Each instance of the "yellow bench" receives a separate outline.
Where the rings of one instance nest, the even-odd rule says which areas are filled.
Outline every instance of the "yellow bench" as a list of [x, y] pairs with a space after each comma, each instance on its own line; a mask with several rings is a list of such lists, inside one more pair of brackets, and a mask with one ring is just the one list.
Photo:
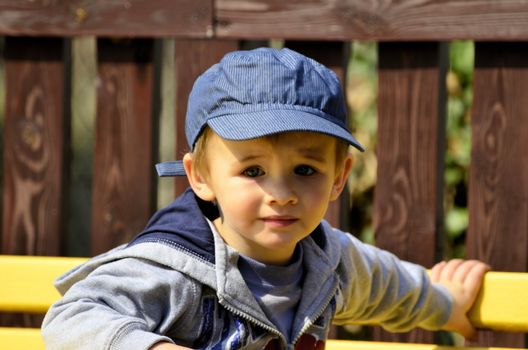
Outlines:
[[[53, 280], [64, 272], [84, 262], [85, 258], [17, 256], [0, 255], [0, 274], [2, 282], [0, 284], [0, 312], [12, 312], [45, 313], [51, 304], [59, 298], [59, 293], [53, 288]], [[474, 307], [470, 312], [470, 317], [474, 323], [480, 327], [496, 330], [528, 332], [528, 273], [488, 272], [485, 278], [483, 287]], [[30, 328], [0, 327], [0, 349], [8, 349], [39, 350], [44, 348], [39, 328]], [[452, 347], [421, 344], [406, 344], [359, 341], [328, 340], [326, 349], [333, 350], [401, 350], [405, 349], [416, 350], [452, 350], [469, 348]], [[481, 348], [473, 347], [472, 350], [489, 350], [501, 348]]]

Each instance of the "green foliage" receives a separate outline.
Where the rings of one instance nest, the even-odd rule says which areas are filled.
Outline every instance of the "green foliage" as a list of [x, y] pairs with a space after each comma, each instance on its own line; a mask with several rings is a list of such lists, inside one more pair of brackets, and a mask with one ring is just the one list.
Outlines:
[[372, 200], [376, 177], [377, 163], [375, 149], [377, 130], [377, 46], [376, 42], [353, 42], [351, 49], [351, 58], [347, 72], [347, 99], [351, 113], [352, 132], [367, 151], [355, 157], [353, 170], [349, 180], [349, 186], [351, 198], [351, 231], [355, 233], [365, 242], [374, 243], [374, 234], [372, 222]]
[[474, 42], [462, 41], [450, 43], [450, 52], [449, 56], [450, 68], [446, 80], [448, 97], [447, 106], [447, 123], [446, 128], [447, 146], [445, 160], [445, 172], [444, 176], [445, 188], [445, 209], [446, 257], [464, 257], [464, 244], [468, 223], [467, 196], [467, 177], [470, 160], [471, 148], [470, 112], [472, 100], [472, 81], [474, 61]]

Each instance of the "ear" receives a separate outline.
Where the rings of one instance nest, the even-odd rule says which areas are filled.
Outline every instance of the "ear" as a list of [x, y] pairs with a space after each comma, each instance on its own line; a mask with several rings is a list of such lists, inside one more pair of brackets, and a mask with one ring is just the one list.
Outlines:
[[214, 193], [212, 189], [208, 183], [206, 178], [199, 172], [194, 163], [192, 157], [192, 153], [186, 153], [183, 158], [183, 163], [186, 173], [187, 178], [191, 187], [195, 193], [198, 197], [205, 201], [214, 201], [215, 197]]
[[348, 177], [351, 171], [353, 163], [353, 159], [351, 155], [348, 155], [344, 161], [342, 166], [340, 168], [336, 173], [336, 177], [335, 177], [332, 189], [331, 194], [330, 200], [332, 201], [337, 199], [343, 190], [347, 182]]

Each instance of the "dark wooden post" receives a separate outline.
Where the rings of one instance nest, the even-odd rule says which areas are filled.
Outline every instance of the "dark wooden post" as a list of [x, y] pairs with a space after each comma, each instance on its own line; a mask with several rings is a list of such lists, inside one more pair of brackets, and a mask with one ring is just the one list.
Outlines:
[[[64, 39], [31, 38], [7, 38], [5, 44], [5, 67], [6, 105], [3, 136], [3, 192], [1, 250], [1, 254], [38, 255], [59, 255], [63, 254], [65, 222], [67, 216], [68, 182], [69, 114], [69, 100], [66, 76], [69, 75], [69, 46]], [[38, 327], [42, 321], [42, 316], [16, 315], [0, 315], [0, 324]]]
[[[441, 44], [435, 43], [379, 43], [379, 80], [377, 156], [378, 160], [377, 183], [375, 194], [375, 210], [374, 217], [376, 245], [393, 252], [401, 258], [430, 267], [441, 257], [439, 243], [443, 220], [442, 199], [444, 139], [445, 84], [444, 73], [446, 53]], [[409, 334], [390, 334], [376, 330], [376, 338], [382, 340], [422, 342], [433, 342], [433, 334], [415, 330]]]
[[69, 113], [69, 98], [65, 96], [65, 66], [63, 62], [64, 39], [7, 38], [5, 47], [6, 71], [6, 107], [4, 127], [3, 190], [2, 253], [38, 255], [60, 255], [62, 242], [67, 194], [67, 155], [69, 138], [69, 118], [64, 116]]
[[154, 166], [156, 153], [154, 136], [153, 95], [152, 81], [153, 73], [153, 40], [126, 40], [120, 41], [98, 40], [98, 69], [96, 138], [93, 170], [92, 221], [92, 254], [100, 253], [128, 240], [138, 233], [144, 227], [155, 208], [156, 199]]
[[[469, 227], [467, 241], [467, 256], [485, 261], [496, 271], [527, 271], [528, 264], [528, 99], [525, 94], [528, 89], [528, 45], [524, 43], [489, 43], [476, 43], [475, 53], [474, 92], [472, 115], [472, 152], [469, 185]], [[479, 332], [478, 344], [484, 346], [523, 347], [527, 345], [524, 334], [488, 332]]]
[[[175, 71], [176, 91], [175, 110], [176, 126], [175, 135], [176, 139], [175, 146], [175, 155], [178, 160], [182, 159], [184, 154], [190, 150], [185, 136], [185, 119], [188, 97], [196, 78], [211, 66], [219, 61], [226, 53], [238, 49], [239, 45], [238, 41], [232, 40], [219, 40], [197, 39], [195, 40], [184, 39], [175, 41]], [[175, 180], [175, 196], [179, 195], [187, 188], [188, 184], [187, 179], [183, 177], [177, 177]]]

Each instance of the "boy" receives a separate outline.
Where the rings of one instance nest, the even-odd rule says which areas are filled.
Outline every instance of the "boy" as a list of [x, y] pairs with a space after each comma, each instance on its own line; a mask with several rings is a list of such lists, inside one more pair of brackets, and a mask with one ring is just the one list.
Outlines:
[[435, 265], [429, 278], [423, 268], [397, 259], [393, 255], [362, 243], [351, 236], [330, 227], [323, 219], [328, 203], [340, 195], [352, 166], [348, 145], [364, 150], [346, 128], [346, 107], [338, 80], [330, 70], [314, 61], [288, 49], [262, 49], [230, 53], [198, 78], [190, 95], [186, 123], [186, 134], [191, 150], [180, 162], [161, 163], [157, 168], [161, 176], [186, 175], [191, 187], [170, 205], [155, 214], [144, 231], [128, 244], [95, 258], [60, 278], [56, 286], [65, 296], [48, 311], [43, 326], [43, 335], [48, 349], [168, 349], [191, 348], [239, 349], [322, 349], [331, 323], [380, 323], [389, 330], [404, 331], [417, 326], [429, 329], [449, 329], [470, 337], [475, 332], [465, 315], [475, 298], [487, 266], [477, 261], [453, 261]]

